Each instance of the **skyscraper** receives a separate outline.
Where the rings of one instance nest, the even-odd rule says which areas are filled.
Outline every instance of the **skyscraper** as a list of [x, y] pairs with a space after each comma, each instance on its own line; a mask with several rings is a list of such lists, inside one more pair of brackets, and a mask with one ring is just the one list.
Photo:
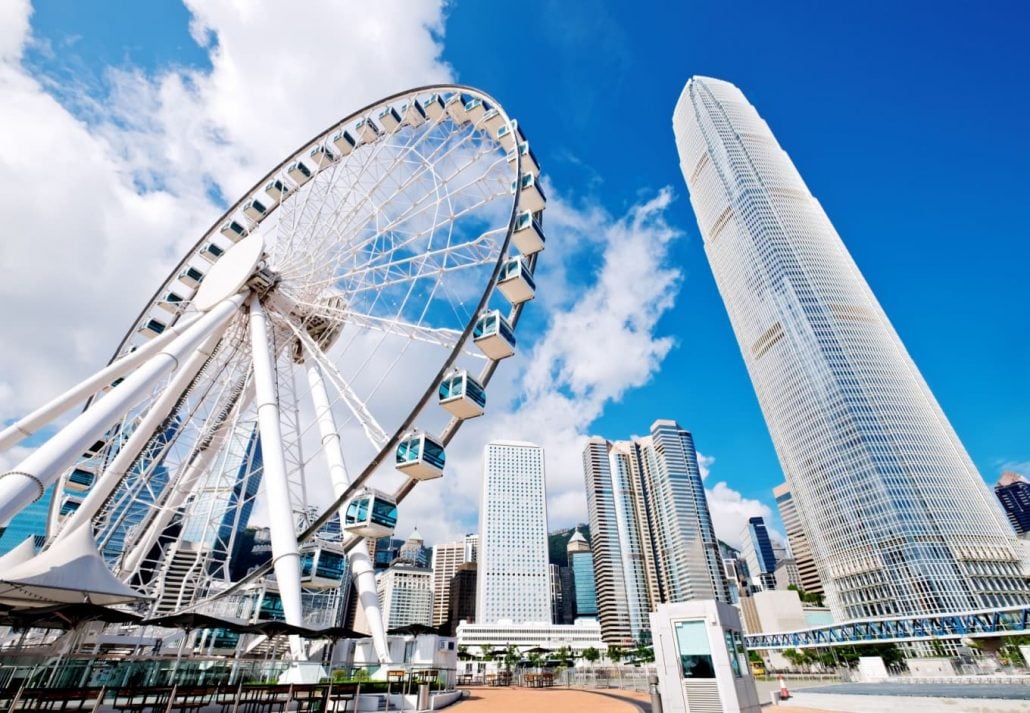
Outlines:
[[586, 539], [577, 529], [568, 542], [567, 551], [569, 566], [572, 572], [574, 604], [574, 614], [576, 618], [596, 618], [598, 613], [593, 558], [590, 546]]
[[433, 590], [434, 596], [433, 619], [433, 626], [438, 627], [448, 621], [451, 581], [455, 575], [459, 566], [467, 562], [474, 561], [476, 535], [467, 535], [462, 538], [453, 542], [437, 545], [432, 548]]
[[995, 493], [1016, 533], [1021, 535], [1030, 531], [1030, 482], [1020, 474], [1005, 472], [994, 487]]
[[672, 118], [681, 164], [707, 254], [783, 468], [801, 514], [832, 612], [840, 619], [953, 611], [1022, 604], [1030, 601], [1026, 573], [1016, 543], [999, 508], [827, 216], [757, 111], [734, 85], [697, 76], [687, 83]]
[[647, 615], [658, 603], [704, 599], [731, 600], [701, 478], [691, 434], [673, 421], [660, 420], [652, 424], [650, 437], [614, 443], [601, 438], [590, 438], [583, 455], [595, 574], [598, 612], [604, 638], [609, 644], [633, 644], [647, 628]]
[[804, 530], [789, 484], [784, 483], [774, 487], [773, 492], [779, 512], [785, 528], [791, 554], [795, 560], [800, 582], [800, 587], [805, 593], [822, 594], [824, 590], [812, 554], [812, 550]]
[[542, 448], [529, 442], [495, 441], [486, 445], [484, 455], [484, 473], [480, 514], [480, 531], [478, 547], [477, 598], [477, 623], [494, 624], [500, 622], [551, 624], [551, 602], [549, 582], [544, 453]]
[[431, 625], [433, 600], [432, 583], [432, 571], [404, 561], [397, 561], [377, 578], [380, 607], [387, 630], [413, 624]]
[[748, 569], [749, 582], [751, 587], [751, 591], [764, 591], [776, 588], [775, 572], [777, 563], [773, 548], [763, 517], [757, 516], [749, 518], [744, 528], [741, 538], [743, 544], [741, 552]]

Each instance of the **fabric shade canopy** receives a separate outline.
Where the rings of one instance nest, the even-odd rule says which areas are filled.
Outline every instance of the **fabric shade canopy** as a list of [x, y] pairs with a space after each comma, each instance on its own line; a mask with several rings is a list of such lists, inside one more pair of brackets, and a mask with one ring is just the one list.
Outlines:
[[146, 598], [115, 577], [106, 566], [95, 544], [88, 522], [54, 543], [51, 547], [35, 557], [0, 572], [0, 603], [24, 606], [87, 602], [102, 605], [124, 603]]

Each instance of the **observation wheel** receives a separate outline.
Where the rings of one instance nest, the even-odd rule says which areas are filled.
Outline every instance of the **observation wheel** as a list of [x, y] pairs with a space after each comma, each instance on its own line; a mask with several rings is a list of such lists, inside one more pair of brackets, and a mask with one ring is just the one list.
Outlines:
[[0, 523], [43, 496], [52, 498], [46, 550], [57, 553], [76, 533], [89, 532], [111, 572], [145, 596], [150, 614], [173, 614], [217, 601], [223, 614], [254, 620], [270, 616], [313, 629], [336, 623], [340, 582], [351, 571], [381, 656], [385, 648], [381, 617], [365, 595], [376, 591], [365, 538], [393, 534], [399, 504], [418, 483], [446, 473], [446, 448], [463, 421], [485, 413], [487, 385], [498, 362], [515, 353], [515, 327], [524, 304], [535, 296], [534, 267], [544, 243], [539, 167], [518, 124], [490, 96], [470, 87], [447, 85], [411, 90], [380, 101], [330, 126], [265, 175], [209, 229], [153, 294], [105, 368], [0, 433], [0, 450], [9, 448], [83, 402], [84, 410], [10, 471], [0, 475]]

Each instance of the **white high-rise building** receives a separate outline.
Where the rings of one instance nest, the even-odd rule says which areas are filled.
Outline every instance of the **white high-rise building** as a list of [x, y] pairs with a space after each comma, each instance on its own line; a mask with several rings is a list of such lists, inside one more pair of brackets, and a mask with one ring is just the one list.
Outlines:
[[540, 446], [525, 442], [494, 441], [485, 446], [478, 552], [477, 623], [485, 625], [501, 623], [551, 623], [551, 603], [549, 582], [544, 452]]
[[404, 561], [397, 561], [377, 577], [380, 607], [387, 630], [413, 624], [431, 625], [433, 604], [432, 571]]
[[[1013, 535], [963, 446], [818, 201], [814, 197], [758, 112], [733, 84], [697, 76], [688, 82], [675, 109], [673, 124], [682, 169], [710, 263], [811, 546], [832, 612], [841, 619], [954, 611], [1025, 604], [1030, 600], [1026, 572]], [[947, 348], [954, 335], [941, 335], [941, 348]]]

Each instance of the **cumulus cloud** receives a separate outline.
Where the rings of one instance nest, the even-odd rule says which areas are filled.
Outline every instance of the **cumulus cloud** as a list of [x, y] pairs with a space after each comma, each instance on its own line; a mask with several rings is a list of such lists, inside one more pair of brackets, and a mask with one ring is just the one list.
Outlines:
[[440, 60], [443, 4], [437, 0], [376, 2], [357, 11], [348, 3], [240, 3], [225, 1], [188, 3], [193, 16], [192, 33], [210, 53], [211, 70], [168, 68], [153, 76], [125, 68], [108, 71], [109, 96], [81, 95], [81, 88], [60, 85], [58, 93], [73, 112], [52, 97], [53, 80], [31, 74], [20, 62], [29, 36], [29, 2], [4, 3], [0, 11], [0, 88], [5, 98], [0, 145], [1, 208], [5, 216], [5, 238], [0, 244], [5, 279], [0, 285], [0, 315], [6, 343], [19, 346], [0, 351], [0, 420], [8, 421], [91, 372], [107, 360], [131, 320], [184, 251], [223, 210], [219, 196], [234, 198], [312, 134], [353, 110], [393, 91], [452, 78], [450, 68]]
[[[191, 34], [209, 54], [210, 69], [167, 67], [150, 74], [131, 68], [108, 69], [103, 97], [29, 72], [21, 60], [30, 37], [30, 4], [22, 0], [0, 4], [0, 89], [6, 101], [0, 121], [0, 209], [5, 213], [5, 239], [0, 242], [0, 320], [7, 349], [0, 350], [0, 422], [20, 415], [104, 364], [137, 312], [181, 255], [234, 198], [306, 139], [354, 109], [406, 87], [453, 80], [455, 72], [441, 60], [445, 4], [439, 0], [390, 0], [362, 5], [359, 13], [351, 3], [240, 3], [229, 0], [187, 1], [192, 17]], [[528, 439], [546, 447], [551, 526], [583, 521], [586, 513], [580, 453], [591, 423], [628, 391], [654, 379], [676, 338], [656, 332], [659, 319], [675, 302], [682, 274], [669, 260], [670, 246], [682, 235], [665, 219], [673, 191], [660, 189], [622, 215], [612, 215], [595, 202], [573, 198], [574, 191], [549, 189], [548, 242], [537, 276], [539, 293], [520, 332], [520, 356], [503, 364], [491, 386], [489, 416], [467, 424], [449, 452], [450, 476], [421, 486], [403, 508], [404, 523], [419, 526], [433, 543], [476, 527], [482, 444], [493, 438]], [[719, 483], [708, 492], [719, 533], [732, 543], [740, 530], [735, 523], [760, 506]]]

